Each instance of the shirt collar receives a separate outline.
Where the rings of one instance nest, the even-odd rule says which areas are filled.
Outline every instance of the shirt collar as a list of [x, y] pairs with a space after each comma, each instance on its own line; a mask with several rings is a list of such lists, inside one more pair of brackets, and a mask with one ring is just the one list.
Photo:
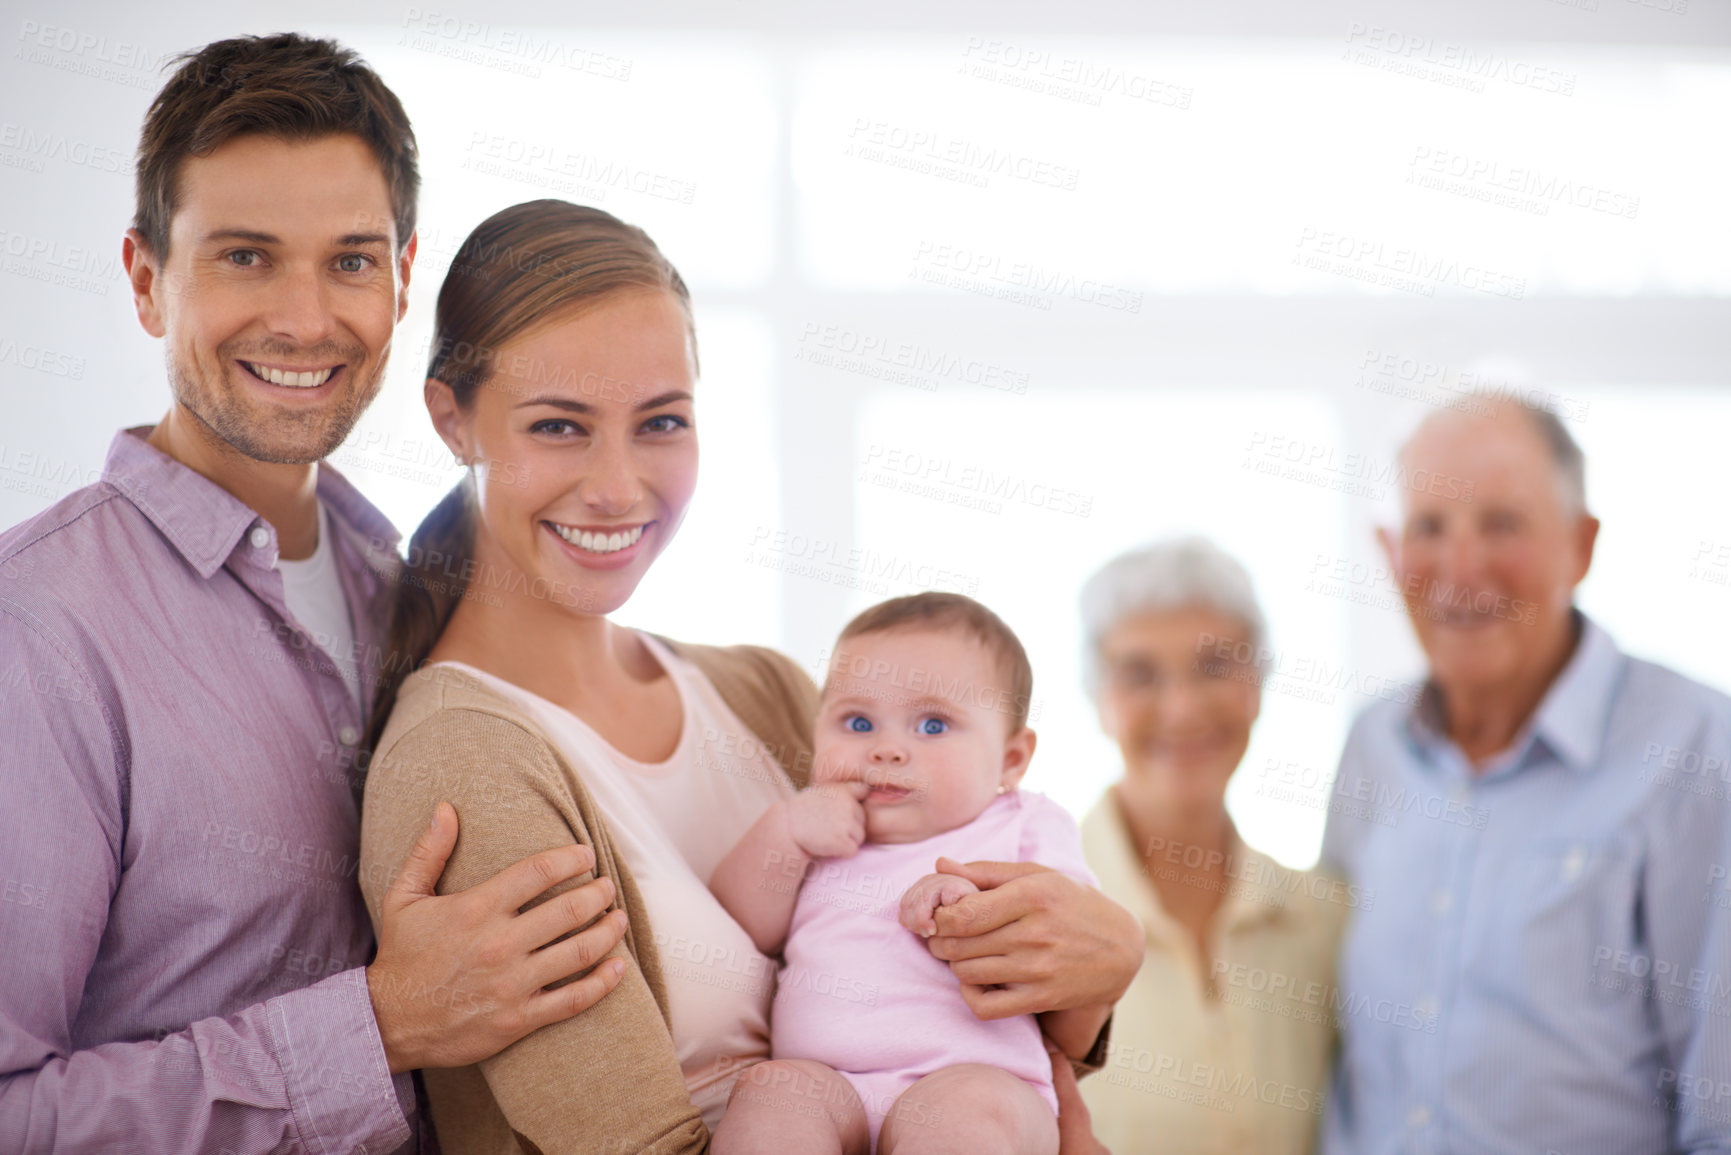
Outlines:
[[1607, 632], [1577, 610], [1580, 634], [1575, 653], [1551, 687], [1534, 715], [1533, 732], [1545, 741], [1555, 755], [1573, 770], [1586, 772], [1598, 764], [1613, 698], [1624, 673], [1625, 659]]
[[[222, 487], [146, 442], [151, 425], [117, 431], [111, 442], [103, 470], [103, 480], [118, 488], [156, 527], [201, 577], [208, 579], [226, 562], [247, 530], [262, 520], [256, 512]], [[321, 462], [318, 468], [317, 493], [353, 544], [369, 559], [384, 563], [384, 554], [394, 551], [399, 535], [386, 518], [331, 466]]]
[[[1151, 936], [1164, 943], [1187, 942], [1187, 933], [1166, 913], [1114, 790], [1108, 789], [1080, 827], [1086, 844], [1095, 850], [1089, 860], [1099, 876], [1104, 890], [1132, 909]], [[1216, 912], [1212, 934], [1229, 933], [1265, 920], [1279, 920], [1285, 916], [1285, 906], [1268, 900], [1277, 884], [1294, 872], [1246, 844], [1233, 829], [1229, 851], [1228, 890]]]
[[[1627, 662], [1610, 635], [1577, 608], [1573, 613], [1580, 634], [1573, 654], [1549, 687], [1536, 710], [1510, 746], [1511, 755], [1501, 766], [1510, 767], [1522, 764], [1533, 740], [1540, 740], [1565, 765], [1577, 772], [1586, 772], [1598, 764], [1611, 704]], [[1424, 747], [1448, 743], [1448, 737], [1440, 731], [1438, 711], [1440, 700], [1433, 683], [1427, 682], [1423, 695], [1408, 716], [1408, 733]]]

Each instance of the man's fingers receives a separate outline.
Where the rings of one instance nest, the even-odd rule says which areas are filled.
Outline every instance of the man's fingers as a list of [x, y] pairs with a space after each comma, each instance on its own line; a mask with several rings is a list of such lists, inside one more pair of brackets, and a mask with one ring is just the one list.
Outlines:
[[566, 891], [528, 910], [515, 920], [513, 933], [520, 948], [526, 951], [535, 950], [562, 936], [587, 925], [606, 910], [616, 897], [616, 886], [611, 878], [603, 876]]
[[614, 949], [622, 939], [628, 926], [628, 920], [623, 912], [613, 912], [582, 932], [537, 952], [531, 957], [532, 979], [536, 987], [543, 987], [586, 971]]
[[618, 986], [626, 966], [625, 960], [616, 958], [607, 960], [584, 977], [557, 989], [536, 995], [529, 1005], [529, 1033], [535, 1029], [571, 1018], [593, 1006]]
[[594, 853], [587, 845], [573, 844], [546, 850], [521, 860], [473, 888], [472, 892], [497, 911], [514, 912], [552, 887], [589, 871], [594, 868]]
[[456, 812], [448, 802], [440, 801], [435, 808], [430, 826], [417, 839], [388, 890], [383, 905], [387, 907], [396, 906], [435, 894], [437, 884], [456, 842], [458, 823]]

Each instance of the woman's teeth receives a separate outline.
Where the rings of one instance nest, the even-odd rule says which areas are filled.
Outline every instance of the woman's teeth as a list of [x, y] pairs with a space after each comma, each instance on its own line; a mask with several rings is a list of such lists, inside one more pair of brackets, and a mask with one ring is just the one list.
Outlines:
[[643, 526], [637, 526], [625, 531], [601, 534], [549, 523], [562, 539], [577, 547], [591, 552], [602, 553], [615, 552], [635, 544], [641, 537]]
[[276, 385], [294, 388], [309, 388], [316, 387], [326, 382], [334, 371], [335, 366], [318, 371], [296, 372], [287, 372], [249, 362], [243, 362], [249, 370], [257, 376]]

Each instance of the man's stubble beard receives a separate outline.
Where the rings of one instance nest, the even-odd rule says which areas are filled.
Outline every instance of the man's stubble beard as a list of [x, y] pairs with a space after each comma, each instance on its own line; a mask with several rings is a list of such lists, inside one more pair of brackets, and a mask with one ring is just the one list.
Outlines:
[[[186, 373], [171, 351], [166, 353], [167, 372], [175, 402], [189, 412], [212, 436], [242, 456], [264, 463], [301, 465], [319, 462], [337, 450], [380, 390], [390, 350], [384, 352], [363, 391], [350, 394], [332, 407], [300, 413], [279, 413], [271, 416], [272, 429], [261, 429], [261, 421], [240, 398], [244, 383], [235, 389], [227, 376], [233, 357], [220, 347], [218, 363], [222, 379], [210, 389], [198, 375]], [[340, 356], [346, 367], [366, 364], [365, 350], [353, 350]]]

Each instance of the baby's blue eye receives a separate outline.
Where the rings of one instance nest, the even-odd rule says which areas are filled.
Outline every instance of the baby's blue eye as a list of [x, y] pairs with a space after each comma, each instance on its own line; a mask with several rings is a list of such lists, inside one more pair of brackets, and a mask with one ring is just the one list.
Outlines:
[[873, 727], [869, 720], [860, 715], [853, 715], [846, 720], [845, 724], [850, 731], [861, 733], [870, 732]]
[[940, 718], [931, 717], [922, 720], [919, 726], [920, 733], [928, 735], [938, 735], [947, 731], [949, 725]]

